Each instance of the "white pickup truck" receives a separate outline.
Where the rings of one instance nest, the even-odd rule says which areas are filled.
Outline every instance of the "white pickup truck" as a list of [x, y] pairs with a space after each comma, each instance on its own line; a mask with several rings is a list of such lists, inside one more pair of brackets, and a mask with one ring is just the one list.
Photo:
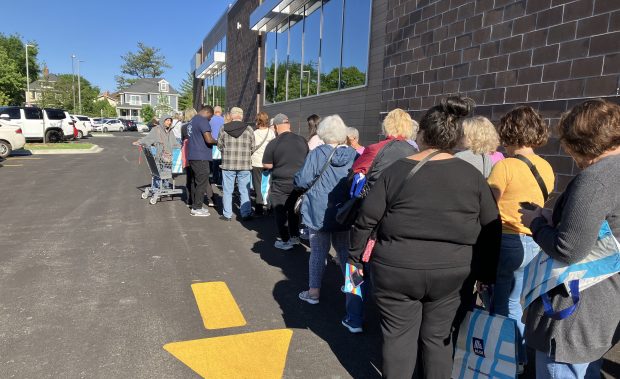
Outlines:
[[44, 136], [46, 141], [51, 143], [72, 139], [77, 135], [73, 120], [70, 118], [69, 113], [61, 109], [29, 107], [9, 106], [7, 107], [0, 107], [0, 125], [7, 125], [20, 128], [26, 140], [43, 140]]

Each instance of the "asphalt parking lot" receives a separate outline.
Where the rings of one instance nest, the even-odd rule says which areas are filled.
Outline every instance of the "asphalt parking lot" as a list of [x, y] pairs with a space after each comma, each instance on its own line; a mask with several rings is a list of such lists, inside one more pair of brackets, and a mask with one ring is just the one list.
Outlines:
[[[338, 266], [329, 263], [319, 306], [302, 303], [296, 295], [307, 286], [308, 247], [282, 252], [272, 248], [275, 238], [272, 218], [267, 217], [242, 223], [219, 221], [215, 211], [209, 218], [193, 218], [180, 198], [166, 199], [154, 205], [140, 198], [141, 190], [151, 180], [148, 171], [132, 141], [140, 137], [140, 133], [114, 133], [112, 138], [94, 137], [89, 140], [105, 149], [99, 154], [12, 157], [3, 162], [0, 174], [0, 378], [194, 378], [197, 374], [163, 348], [168, 343], [286, 329], [293, 331], [285, 362], [284, 378], [378, 378], [380, 365], [380, 335], [376, 311], [370, 307], [364, 335], [351, 335], [340, 325], [345, 300], [340, 292]], [[200, 317], [204, 309], [197, 308], [196, 282], [225, 282], [246, 323], [209, 330]], [[609, 353], [605, 369], [609, 377], [620, 377], [620, 351]], [[243, 358], [241, 348], [231, 352], [221, 365]], [[185, 184], [181, 176], [177, 184]]]

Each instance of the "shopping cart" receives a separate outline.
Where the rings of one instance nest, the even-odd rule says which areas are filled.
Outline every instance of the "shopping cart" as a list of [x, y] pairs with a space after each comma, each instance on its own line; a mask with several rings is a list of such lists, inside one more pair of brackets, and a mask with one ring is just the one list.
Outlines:
[[152, 179], [150, 187], [147, 187], [141, 195], [142, 199], [146, 199], [150, 197], [149, 203], [152, 205], [156, 204], [159, 199], [164, 196], [171, 196], [183, 193], [183, 190], [175, 187], [175, 181], [176, 173], [180, 164], [180, 149], [173, 149], [173, 153], [166, 152], [161, 143], [157, 143], [153, 145], [140, 145], [146, 161], [151, 173]]

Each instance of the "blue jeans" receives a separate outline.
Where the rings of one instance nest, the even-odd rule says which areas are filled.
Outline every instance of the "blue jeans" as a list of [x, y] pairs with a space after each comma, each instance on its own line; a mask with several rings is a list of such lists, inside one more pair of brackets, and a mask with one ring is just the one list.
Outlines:
[[557, 362], [546, 354], [540, 351], [536, 351], [536, 379], [599, 379], [602, 366], [602, 359], [589, 363], [573, 364]]
[[[325, 267], [325, 261], [329, 253], [330, 247], [333, 245], [338, 256], [344, 285], [345, 266], [348, 260], [349, 238], [349, 231], [336, 232], [318, 231], [309, 227], [309, 236], [311, 252], [309, 263], [309, 288], [321, 288], [321, 284]], [[355, 327], [361, 327], [363, 320], [363, 302], [361, 297], [348, 293], [346, 294], [346, 318], [350, 326]], [[362, 286], [362, 296], [367, 296], [368, 279], [370, 276], [365, 273], [365, 280]]]
[[251, 215], [251, 204], [249, 195], [249, 191], [251, 175], [249, 170], [222, 170], [223, 176], [223, 215], [228, 218], [232, 218], [232, 198], [236, 177], [240, 196], [240, 211], [242, 218]]
[[525, 325], [521, 320], [523, 315], [523, 311], [520, 300], [523, 284], [524, 267], [540, 252], [540, 247], [536, 244], [531, 236], [515, 234], [503, 234], [502, 236], [499, 260], [497, 272], [496, 282], [493, 295], [493, 305], [495, 313], [515, 320], [519, 331], [518, 341], [520, 340], [517, 351], [517, 355], [519, 363], [526, 363], [527, 357], [524, 337], [524, 331]]

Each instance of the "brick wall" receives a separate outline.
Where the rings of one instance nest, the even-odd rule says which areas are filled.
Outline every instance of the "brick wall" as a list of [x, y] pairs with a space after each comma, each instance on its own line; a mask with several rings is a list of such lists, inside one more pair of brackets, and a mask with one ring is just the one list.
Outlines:
[[[228, 13], [227, 44], [226, 58], [227, 62], [227, 72], [226, 85], [227, 89], [226, 100], [226, 108], [237, 106], [244, 110], [244, 122], [254, 121], [256, 115], [257, 101], [258, 59], [258, 33], [249, 29], [249, 17], [252, 11], [259, 6], [259, 0], [243, 0], [235, 3]], [[236, 27], [240, 24], [241, 28]]]
[[[461, 93], [474, 99], [477, 105], [475, 112], [496, 121], [507, 111], [518, 104], [528, 104], [535, 108], [554, 126], [562, 113], [585, 98], [606, 97], [619, 103], [620, 71], [620, 1], [614, 0], [389, 0], [387, 19], [382, 102], [384, 112], [397, 107], [409, 110], [416, 119], [427, 109], [448, 94]], [[571, 160], [561, 149], [555, 131], [553, 138], [540, 151], [552, 165], [557, 175], [556, 190], [562, 191], [570, 179], [578, 170]]]

